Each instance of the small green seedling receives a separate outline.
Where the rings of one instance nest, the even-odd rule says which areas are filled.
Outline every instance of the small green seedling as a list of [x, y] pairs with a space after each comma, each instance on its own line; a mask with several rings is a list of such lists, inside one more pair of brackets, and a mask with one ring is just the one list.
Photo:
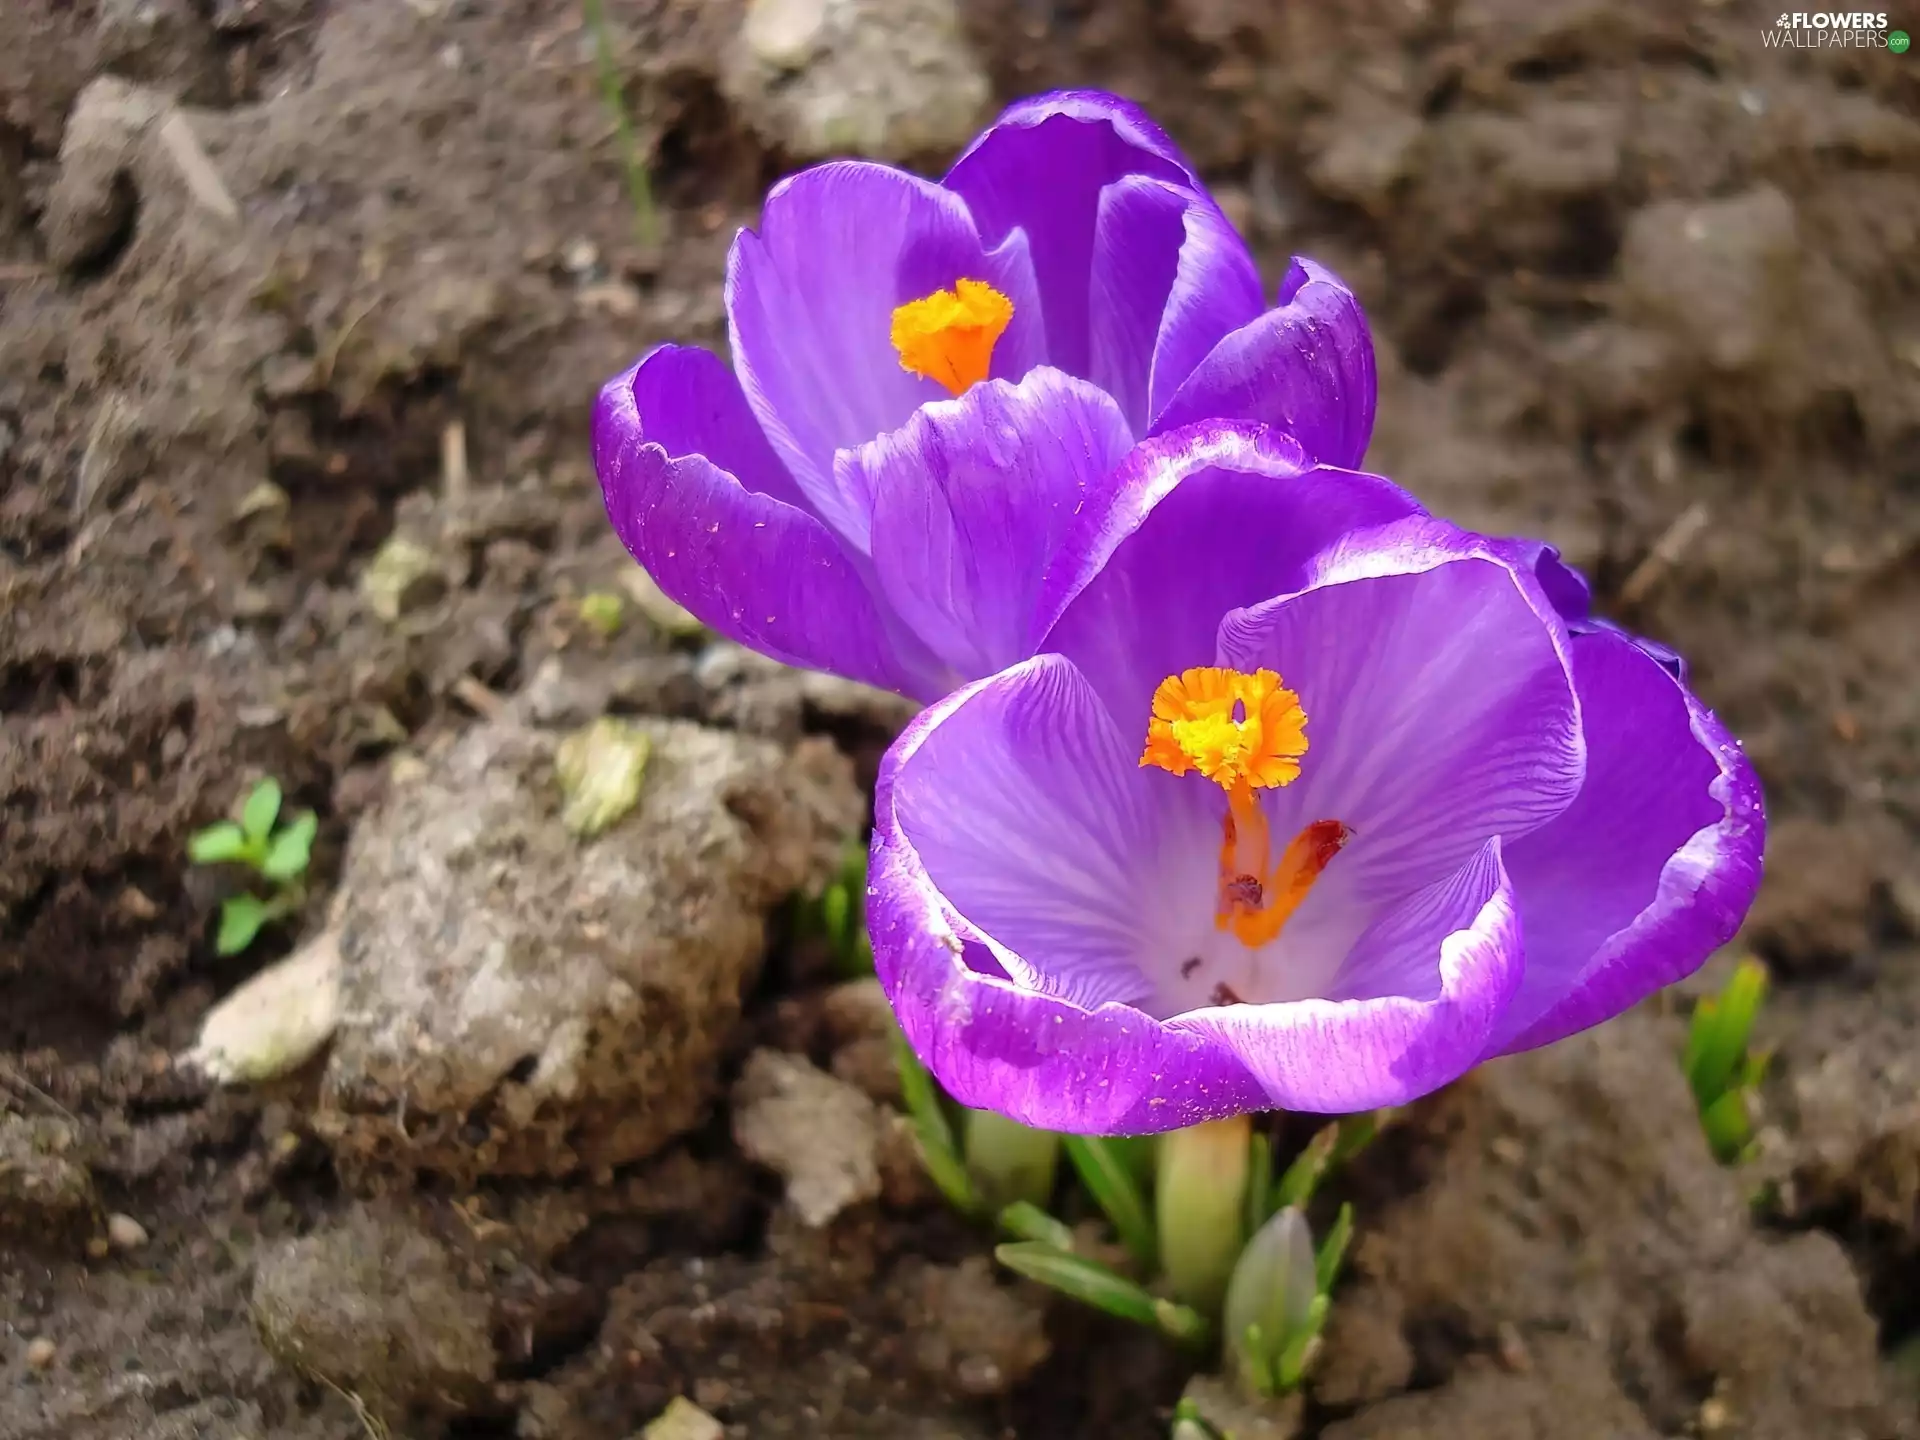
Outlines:
[[872, 946], [865, 922], [867, 891], [868, 848], [864, 840], [853, 840], [845, 847], [840, 868], [818, 896], [802, 897], [797, 912], [797, 929], [802, 936], [822, 939], [833, 957], [835, 970], [845, 980], [873, 975], [874, 965]]
[[1768, 988], [1768, 971], [1758, 960], [1742, 960], [1719, 995], [1702, 997], [1693, 1010], [1683, 1064], [1712, 1152], [1725, 1165], [1749, 1159], [1755, 1147], [1753, 1132], [1753, 1100], [1770, 1057], [1769, 1052], [1750, 1048], [1751, 1033]]
[[270, 777], [259, 782], [246, 797], [239, 822], [223, 821], [193, 834], [189, 843], [189, 859], [199, 865], [238, 864], [251, 870], [272, 888], [266, 899], [248, 891], [224, 899], [215, 948], [222, 957], [244, 952], [265, 926], [296, 912], [304, 900], [303, 877], [308, 867], [318, 822], [314, 812], [303, 811], [287, 825], [276, 827], [283, 800], [280, 784]]

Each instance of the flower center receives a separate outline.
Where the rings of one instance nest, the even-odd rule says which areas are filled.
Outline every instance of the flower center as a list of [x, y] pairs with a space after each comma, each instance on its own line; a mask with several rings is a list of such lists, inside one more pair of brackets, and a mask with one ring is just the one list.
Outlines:
[[1338, 820], [1316, 820], [1293, 837], [1274, 865], [1268, 819], [1254, 791], [1282, 787], [1298, 778], [1307, 748], [1306, 717], [1297, 694], [1283, 687], [1279, 674], [1265, 668], [1249, 673], [1218, 667], [1201, 667], [1167, 677], [1156, 689], [1141, 767], [1154, 766], [1182, 776], [1195, 770], [1227, 791], [1216, 923], [1252, 949], [1273, 941], [1351, 834]]
[[949, 290], [941, 290], [897, 307], [892, 314], [890, 341], [898, 352], [903, 369], [940, 383], [956, 397], [987, 377], [995, 345], [1012, 320], [1013, 302], [985, 282], [962, 278]]

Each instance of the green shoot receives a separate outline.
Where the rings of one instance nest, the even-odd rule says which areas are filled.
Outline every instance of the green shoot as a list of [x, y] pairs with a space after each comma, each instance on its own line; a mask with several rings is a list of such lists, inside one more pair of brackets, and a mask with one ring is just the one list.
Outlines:
[[1153, 1216], [1127, 1159], [1112, 1143], [1097, 1137], [1064, 1135], [1061, 1141], [1086, 1190], [1110, 1220], [1122, 1242], [1145, 1273], [1152, 1273], [1158, 1248]]
[[1755, 959], [1742, 960], [1719, 995], [1703, 997], [1694, 1008], [1682, 1062], [1713, 1154], [1724, 1164], [1736, 1163], [1748, 1157], [1753, 1150], [1752, 1097], [1764, 1075], [1769, 1054], [1750, 1048], [1752, 1029], [1767, 992], [1767, 969]]
[[960, 1153], [935, 1083], [903, 1035], [898, 1032], [893, 1036], [896, 1065], [909, 1118], [913, 1125], [925, 1168], [948, 1201], [963, 1214], [978, 1214], [982, 1204]]
[[1211, 1331], [1207, 1320], [1192, 1308], [1155, 1297], [1147, 1290], [1095, 1261], [1059, 1250], [1044, 1243], [1025, 1241], [999, 1245], [994, 1252], [998, 1261], [1020, 1275], [1054, 1288], [1085, 1304], [1122, 1318], [1154, 1329], [1183, 1344], [1202, 1344]]
[[998, 1217], [1000, 1227], [1018, 1239], [1044, 1244], [1052, 1248], [1071, 1253], [1075, 1247], [1073, 1233], [1065, 1224], [1032, 1203], [1023, 1200], [1016, 1201], [1002, 1209]]
[[602, 102], [612, 122], [634, 215], [636, 239], [643, 248], [651, 249], [659, 243], [659, 222], [654, 203], [648, 163], [625, 102], [624, 88], [602, 0], [581, 0], [585, 22], [593, 37], [597, 77]]
[[1183, 1397], [1176, 1405], [1173, 1416], [1170, 1440], [1225, 1440], [1220, 1431], [1211, 1424], [1202, 1413], [1197, 1402], [1187, 1397]]
[[874, 973], [873, 951], [865, 922], [868, 849], [864, 840], [851, 840], [844, 849], [840, 869], [817, 896], [800, 898], [797, 913], [797, 927], [802, 935], [815, 937], [824, 942], [832, 957], [834, 970], [843, 978], [852, 979]]
[[239, 821], [221, 821], [194, 834], [188, 841], [189, 861], [199, 865], [234, 864], [250, 870], [271, 888], [266, 898], [249, 891], [230, 896], [223, 903], [214, 948], [223, 957], [245, 952], [264, 927], [298, 912], [304, 900], [303, 878], [308, 867], [319, 821], [313, 811], [302, 812], [287, 824], [276, 829], [284, 797], [279, 783], [269, 777], [257, 783], [244, 800]]

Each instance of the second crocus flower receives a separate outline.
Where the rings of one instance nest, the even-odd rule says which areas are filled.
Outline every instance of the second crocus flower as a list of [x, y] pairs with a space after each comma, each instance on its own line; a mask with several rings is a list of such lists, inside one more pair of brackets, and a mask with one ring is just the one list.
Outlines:
[[1385, 480], [1313, 464], [1290, 438], [1215, 422], [1148, 440], [1074, 522], [1084, 565], [1052, 574], [1041, 600], [1045, 651], [930, 706], [900, 737], [880, 769], [869, 912], [877, 968], [911, 1044], [954, 1097], [1046, 1129], [1114, 1134], [1167, 1130], [1255, 1109], [1348, 1112], [1407, 1102], [1485, 1059], [1543, 1044], [1606, 1019], [1699, 966], [1737, 927], [1757, 888], [1764, 831], [1757, 780], [1736, 742], [1686, 687], [1671, 654], [1588, 618], [1585, 588], [1548, 547], [1479, 537], [1420, 512]]

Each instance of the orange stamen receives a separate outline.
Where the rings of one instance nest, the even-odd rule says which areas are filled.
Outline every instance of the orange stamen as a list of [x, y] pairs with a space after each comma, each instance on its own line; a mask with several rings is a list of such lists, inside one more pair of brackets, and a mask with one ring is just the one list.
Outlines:
[[987, 377], [995, 345], [1008, 326], [1013, 314], [1013, 302], [985, 282], [962, 278], [949, 290], [940, 290], [893, 310], [890, 337], [903, 369], [940, 383], [956, 397]]
[[1269, 822], [1255, 791], [1286, 786], [1298, 777], [1307, 747], [1306, 718], [1297, 694], [1283, 687], [1279, 674], [1265, 669], [1249, 673], [1218, 667], [1200, 667], [1167, 678], [1157, 687], [1141, 766], [1155, 766], [1180, 776], [1195, 771], [1226, 789], [1228, 802], [1219, 861], [1220, 884], [1215, 923], [1254, 949], [1275, 939], [1352, 833], [1338, 820], [1319, 820], [1308, 825], [1289, 842], [1277, 865], [1270, 866], [1272, 843]]
[[1296, 694], [1282, 686], [1279, 674], [1263, 668], [1250, 674], [1220, 667], [1199, 667], [1168, 677], [1156, 689], [1142, 766], [1153, 765], [1180, 776], [1194, 769], [1231, 792], [1240, 784], [1257, 789], [1285, 786], [1300, 774], [1300, 759], [1307, 750], [1306, 717]]

